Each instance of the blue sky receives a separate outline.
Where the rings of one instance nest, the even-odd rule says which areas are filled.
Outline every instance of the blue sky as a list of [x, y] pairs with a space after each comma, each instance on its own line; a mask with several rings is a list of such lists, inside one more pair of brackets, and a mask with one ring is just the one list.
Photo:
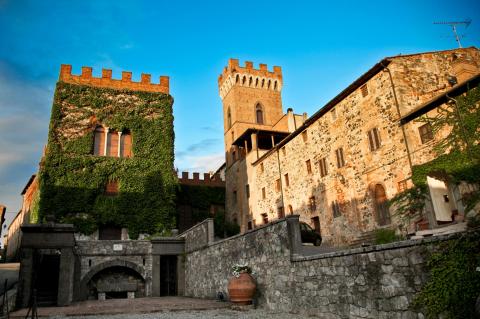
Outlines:
[[119, 78], [122, 70], [132, 71], [134, 79], [138, 80], [142, 72], [152, 74], [153, 80], [162, 75], [170, 75], [171, 93], [174, 97], [176, 167], [180, 170], [201, 171], [213, 170], [223, 162], [223, 127], [221, 106], [216, 79], [230, 57], [253, 61], [257, 68], [259, 63], [282, 66], [284, 78], [283, 97], [284, 110], [292, 106], [295, 112], [312, 114], [376, 62], [386, 56], [452, 48], [457, 47], [449, 26], [433, 25], [434, 21], [446, 21], [472, 19], [472, 24], [466, 29], [460, 26], [459, 33], [464, 35], [462, 45], [480, 47], [480, 1], [357, 1], [285, 1], [86, 1], [44, 1], [0, 0], [0, 203], [5, 203], [9, 212], [19, 211], [21, 203], [20, 192], [31, 174], [36, 172], [42, 149], [46, 141], [52, 98], [61, 63], [73, 64], [73, 73], [80, 73], [81, 66], [93, 66], [95, 75], [101, 75], [101, 67], [113, 69], [113, 76]]

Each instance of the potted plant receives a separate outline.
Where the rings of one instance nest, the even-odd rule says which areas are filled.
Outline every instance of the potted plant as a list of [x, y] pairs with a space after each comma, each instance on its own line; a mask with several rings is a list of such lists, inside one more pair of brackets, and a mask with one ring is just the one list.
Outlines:
[[229, 279], [228, 287], [228, 291], [231, 302], [238, 304], [244, 305], [248, 305], [252, 303], [253, 297], [255, 293], [256, 288], [256, 284], [254, 280], [250, 274], [253, 274], [252, 270], [249, 266], [236, 264], [232, 268], [232, 273], [233, 277]]

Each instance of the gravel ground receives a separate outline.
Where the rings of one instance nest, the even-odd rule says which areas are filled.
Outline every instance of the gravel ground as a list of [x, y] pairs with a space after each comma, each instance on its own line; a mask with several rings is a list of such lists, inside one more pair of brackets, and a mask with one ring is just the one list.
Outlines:
[[242, 319], [301, 319], [306, 317], [302, 315], [298, 315], [282, 313], [273, 313], [262, 310], [258, 310], [236, 311], [228, 309], [220, 309], [216, 310], [194, 311], [183, 312], [185, 311], [164, 312], [145, 314], [108, 315], [106, 316], [90, 316], [60, 317], [62, 316], [49, 317], [56, 319], [128, 319], [132, 318], [139, 319], [207, 319], [211, 318], [220, 319], [231, 319], [235, 318]]

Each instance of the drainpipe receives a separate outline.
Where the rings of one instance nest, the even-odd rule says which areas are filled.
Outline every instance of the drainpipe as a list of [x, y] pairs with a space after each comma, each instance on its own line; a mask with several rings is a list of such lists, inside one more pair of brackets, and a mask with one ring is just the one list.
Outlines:
[[[395, 87], [390, 69], [386, 66], [384, 65], [382, 60], [380, 63], [384, 69], [385, 70], [387, 70], [391, 84], [393, 94], [398, 116], [399, 116], [399, 120], [401, 117], [400, 107], [399, 104], [398, 99], [396, 93]], [[411, 175], [413, 172], [413, 167], [412, 162], [411, 155], [406, 134], [404, 126], [401, 123], [400, 125], [405, 143], [407, 154], [408, 161], [411, 172]]]
[[281, 168], [279, 155], [279, 151], [278, 147], [276, 147], [277, 159], [278, 168], [279, 172], [280, 187], [281, 195], [281, 199], [282, 207], [284, 215], [285, 215], [285, 211], [284, 198], [283, 190], [282, 173]]

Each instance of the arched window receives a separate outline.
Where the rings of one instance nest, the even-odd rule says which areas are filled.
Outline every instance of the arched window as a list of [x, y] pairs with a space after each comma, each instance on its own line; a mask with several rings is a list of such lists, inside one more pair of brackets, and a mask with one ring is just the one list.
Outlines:
[[381, 226], [385, 225], [390, 224], [391, 220], [390, 219], [390, 215], [388, 207], [387, 198], [386, 193], [384, 187], [380, 184], [376, 184], [374, 190], [374, 194], [375, 208], [377, 215], [378, 224]]
[[132, 139], [130, 131], [119, 132], [105, 128], [99, 125], [94, 132], [94, 141], [93, 154], [99, 156], [122, 157], [132, 157]]
[[232, 125], [231, 112], [230, 108], [228, 108], [227, 115], [227, 127], [230, 128], [231, 128]]
[[104, 153], [105, 149], [104, 150], [105, 144], [105, 130], [103, 127], [99, 126], [95, 128], [94, 135], [94, 147], [93, 154], [96, 155], [102, 156], [106, 153]]
[[257, 104], [255, 108], [256, 119], [256, 123], [259, 124], [264, 124], [263, 114], [263, 110], [261, 105], [259, 104]]
[[236, 83], [239, 83], [239, 80], [240, 78], [238, 74], [236, 76]]

